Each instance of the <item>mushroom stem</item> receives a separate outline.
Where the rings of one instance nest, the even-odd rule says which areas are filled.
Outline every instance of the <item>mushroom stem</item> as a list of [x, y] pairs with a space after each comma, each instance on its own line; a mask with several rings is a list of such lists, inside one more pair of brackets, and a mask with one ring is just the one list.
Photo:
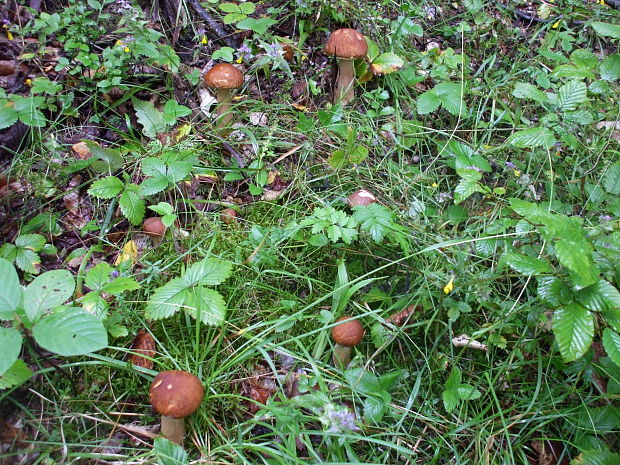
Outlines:
[[216, 90], [216, 98], [218, 103], [217, 116], [217, 120], [216, 127], [221, 128], [227, 126], [231, 121], [234, 115], [230, 112], [232, 97], [232, 93], [230, 89], [222, 88]]
[[177, 444], [183, 447], [183, 443], [185, 432], [185, 422], [183, 417], [178, 419], [167, 416], [162, 415], [161, 418], [160, 429], [161, 433], [164, 437]]
[[341, 369], [345, 369], [349, 364], [351, 360], [352, 348], [338, 344], [335, 344], [333, 355], [333, 360], [335, 365]]
[[339, 103], [344, 106], [354, 99], [355, 94], [354, 89], [355, 76], [354, 63], [354, 59], [344, 59], [340, 58], [338, 65], [338, 73], [335, 91], [334, 94], [334, 104]]

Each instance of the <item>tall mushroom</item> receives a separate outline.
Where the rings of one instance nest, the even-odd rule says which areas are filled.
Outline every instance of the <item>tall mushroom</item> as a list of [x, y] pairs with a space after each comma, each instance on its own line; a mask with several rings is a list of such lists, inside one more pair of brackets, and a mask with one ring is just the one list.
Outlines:
[[364, 329], [359, 320], [355, 319], [351, 316], [346, 315], [341, 317], [336, 321], [337, 325], [332, 328], [332, 338], [336, 345], [334, 349], [333, 358], [334, 364], [344, 369], [350, 364], [352, 348], [360, 343], [364, 335]]
[[218, 119], [216, 127], [221, 128], [228, 125], [232, 119], [232, 114], [230, 110], [233, 90], [241, 87], [244, 81], [242, 73], [235, 67], [226, 63], [221, 63], [212, 67], [204, 76], [204, 82], [206, 86], [215, 90], [218, 104], [217, 115]]
[[331, 33], [325, 48], [325, 52], [329, 55], [335, 56], [338, 60], [338, 75], [333, 100], [334, 103], [348, 104], [354, 97], [354, 83], [355, 79], [354, 60], [365, 57], [368, 51], [368, 47], [365, 37], [360, 33], [353, 29], [346, 28], [337, 30]]
[[161, 432], [164, 437], [182, 446], [185, 432], [184, 418], [192, 414], [199, 407], [204, 395], [204, 389], [199, 379], [191, 373], [179, 370], [171, 370], [159, 373], [154, 379], [150, 387], [150, 398], [153, 409], [161, 415]]

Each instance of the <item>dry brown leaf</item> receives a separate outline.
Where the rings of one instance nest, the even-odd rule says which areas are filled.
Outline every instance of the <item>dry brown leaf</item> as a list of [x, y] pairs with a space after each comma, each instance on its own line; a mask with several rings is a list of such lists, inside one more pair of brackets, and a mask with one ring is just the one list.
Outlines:
[[133, 342], [132, 347], [133, 353], [130, 355], [129, 360], [133, 365], [148, 369], [153, 369], [153, 362], [152, 358], [154, 358], [156, 354], [156, 346], [154, 338], [150, 333], [143, 329], [140, 329]]

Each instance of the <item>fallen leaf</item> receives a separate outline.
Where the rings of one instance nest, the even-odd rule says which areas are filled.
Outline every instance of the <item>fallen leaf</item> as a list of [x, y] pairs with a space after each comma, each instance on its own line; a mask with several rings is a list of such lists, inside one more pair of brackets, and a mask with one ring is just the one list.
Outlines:
[[118, 255], [115, 261], [114, 265], [117, 266], [126, 261], [131, 261], [132, 266], [137, 261], [138, 255], [138, 251], [137, 246], [134, 240], [129, 240], [123, 247], [121, 252]]
[[156, 354], [156, 346], [155, 341], [152, 335], [144, 329], [140, 329], [132, 344], [132, 354], [130, 355], [129, 360], [133, 365], [148, 369], [152, 369], [154, 363], [152, 359]]

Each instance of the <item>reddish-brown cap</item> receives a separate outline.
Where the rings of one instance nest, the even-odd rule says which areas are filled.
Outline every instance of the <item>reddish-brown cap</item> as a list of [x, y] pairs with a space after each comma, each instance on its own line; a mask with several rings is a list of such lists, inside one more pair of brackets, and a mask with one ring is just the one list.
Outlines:
[[238, 214], [236, 210], [229, 208], [222, 210], [220, 214], [220, 217], [223, 222], [227, 224], [232, 224], [236, 222], [237, 220]]
[[346, 321], [337, 325], [332, 328], [332, 337], [335, 343], [342, 346], [351, 347], [357, 345], [363, 339], [364, 333], [364, 329], [360, 321], [349, 316], [341, 316], [336, 322]]
[[209, 87], [219, 89], [232, 89], [241, 87], [244, 82], [242, 73], [234, 66], [226, 63], [220, 63], [212, 67], [204, 76], [204, 83]]
[[344, 59], [356, 59], [365, 57], [368, 51], [368, 47], [365, 37], [360, 33], [353, 29], [346, 28], [334, 31], [330, 35], [325, 48], [325, 53]]
[[159, 373], [154, 379], [150, 388], [150, 398], [152, 406], [159, 414], [174, 418], [183, 418], [193, 413], [200, 406], [204, 393], [204, 389], [199, 379], [191, 373], [179, 370], [171, 370]]
[[164, 235], [167, 229], [160, 217], [152, 217], [147, 219], [143, 222], [143, 226], [142, 226], [144, 233], [151, 237], [158, 237]]
[[363, 206], [367, 206], [377, 201], [375, 195], [368, 191], [364, 189], [360, 189], [351, 194], [347, 199], [347, 203], [350, 207], [354, 207], [362, 205]]

